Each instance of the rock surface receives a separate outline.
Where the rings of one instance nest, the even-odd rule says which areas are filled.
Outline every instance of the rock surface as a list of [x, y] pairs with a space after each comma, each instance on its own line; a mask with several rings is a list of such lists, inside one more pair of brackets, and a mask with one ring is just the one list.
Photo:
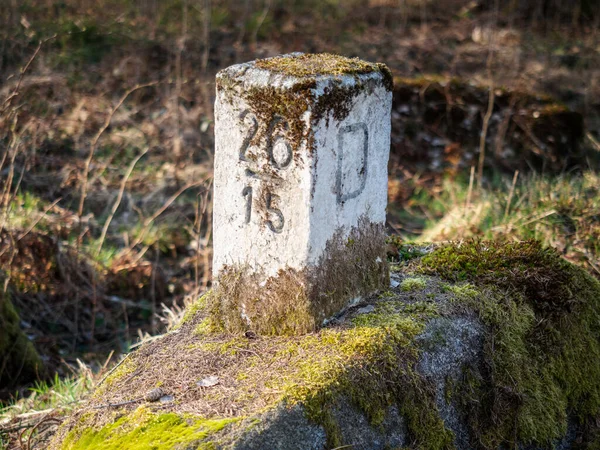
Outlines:
[[[600, 283], [580, 269], [562, 260], [558, 254], [533, 242], [499, 244], [470, 242], [431, 249], [404, 246], [392, 253], [393, 271], [390, 289], [351, 308], [318, 332], [292, 337], [225, 334], [212, 324], [206, 297], [190, 309], [180, 328], [132, 353], [99, 387], [87, 405], [62, 425], [51, 446], [55, 449], [134, 448], [139, 439], [151, 439], [155, 448], [320, 449], [348, 446], [354, 449], [416, 448], [420, 449], [525, 448], [572, 448], [593, 443], [600, 404], [600, 381], [597, 359], [600, 353]], [[108, 406], [125, 400], [143, 397], [143, 392], [158, 386], [175, 401]], [[196, 382], [210, 375], [217, 376], [220, 384], [198, 389]]]

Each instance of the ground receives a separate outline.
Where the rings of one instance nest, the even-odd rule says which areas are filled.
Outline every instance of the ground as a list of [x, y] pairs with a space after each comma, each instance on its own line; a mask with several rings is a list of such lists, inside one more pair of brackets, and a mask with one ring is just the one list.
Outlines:
[[[361, 448], [409, 447], [414, 448], [499, 448], [518, 445], [549, 446], [561, 442], [585, 446], [594, 443], [594, 424], [600, 410], [600, 371], [596, 363], [600, 354], [600, 282], [535, 241], [513, 243], [471, 241], [440, 246], [403, 249], [413, 254], [408, 260], [404, 251], [395, 252], [390, 289], [357, 305], [318, 332], [294, 336], [268, 336], [255, 333], [230, 334], [221, 330], [210, 310], [210, 295], [191, 308], [178, 328], [129, 355], [97, 388], [89, 401], [60, 427], [51, 448], [135, 448], [136, 442], [149, 438], [160, 448], [173, 448], [175, 443], [202, 448], [281, 448], [333, 448], [345, 445]], [[148, 392], [159, 387], [162, 395], [155, 403], [145, 400]]]

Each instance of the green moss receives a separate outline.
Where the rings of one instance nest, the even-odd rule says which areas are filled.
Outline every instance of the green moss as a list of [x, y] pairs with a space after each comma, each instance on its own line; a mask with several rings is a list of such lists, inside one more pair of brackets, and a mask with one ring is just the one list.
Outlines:
[[418, 270], [430, 274], [435, 273], [450, 281], [469, 280], [469, 282], [445, 288], [456, 297], [455, 302], [463, 308], [476, 311], [488, 328], [484, 347], [485, 361], [484, 368], [469, 368], [457, 389], [475, 440], [486, 448], [514, 446], [517, 442], [547, 446], [564, 435], [569, 411], [583, 421], [600, 413], [600, 317], [600, 283], [583, 270], [563, 260], [557, 252], [534, 241], [504, 243], [498, 242], [470, 241], [460, 244], [441, 247], [423, 258]]
[[[268, 277], [261, 273], [253, 273], [243, 267], [228, 267], [219, 276], [219, 283], [210, 296], [210, 317], [216, 328], [235, 333], [251, 330], [262, 335], [297, 335], [314, 331], [327, 319], [340, 312], [354, 298], [368, 296], [380, 289], [389, 287], [389, 271], [385, 256], [385, 231], [381, 225], [369, 223], [364, 217], [347, 235], [342, 229], [338, 230], [326, 245], [325, 252], [315, 267], [309, 267], [302, 271], [292, 269], [280, 270], [276, 276]], [[356, 274], [348, 278], [349, 273]]]
[[426, 287], [426, 280], [421, 277], [411, 277], [403, 280], [400, 285], [400, 289], [405, 292], [413, 292], [417, 291], [422, 290]]
[[[403, 310], [401, 302], [384, 302], [377, 305], [373, 313], [361, 315], [352, 320], [353, 327], [345, 330], [324, 329], [317, 335], [305, 337], [302, 346], [306, 355], [299, 363], [297, 376], [283, 384], [286, 400], [290, 403], [300, 402], [304, 405], [310, 418], [323, 426], [327, 433], [329, 448], [346, 444], [333, 411], [341, 398], [348, 399], [363, 412], [374, 426], [382, 425], [390, 406], [396, 405], [407, 419], [409, 432], [419, 448], [438, 449], [451, 448], [454, 435], [445, 428], [435, 405], [432, 387], [419, 376], [415, 368], [419, 350], [413, 344], [414, 338], [424, 330], [425, 323], [433, 314], [414, 315]], [[293, 343], [291, 348], [285, 348], [281, 356], [299, 351]]]
[[17, 312], [12, 304], [8, 295], [0, 292], [0, 362], [0, 385], [6, 387], [11, 387], [20, 384], [24, 384], [40, 378], [45, 375], [45, 370], [42, 362], [33, 345], [20, 328], [20, 320]]
[[67, 450], [85, 449], [89, 450], [100, 449], [104, 450], [151, 449], [159, 450], [161, 449], [188, 448], [192, 445], [196, 448], [210, 448], [214, 447], [206, 439], [223, 429], [228, 425], [241, 419], [223, 419], [211, 420], [183, 417], [173, 413], [159, 414], [151, 413], [141, 406], [135, 413], [122, 417], [98, 430], [87, 428], [83, 430], [76, 428], [69, 433], [63, 442], [62, 449]]
[[386, 242], [388, 245], [388, 258], [393, 262], [406, 262], [425, 255], [426, 254], [423, 250], [423, 245], [405, 244], [400, 236], [394, 235], [387, 237]]
[[180, 322], [174, 327], [174, 330], [178, 329], [184, 324], [188, 322], [193, 318], [197, 316], [199, 312], [203, 311], [207, 308], [208, 299], [210, 295], [210, 291], [200, 297], [189, 306], [187, 307], [184, 315]]
[[449, 292], [453, 294], [460, 300], [464, 302], [468, 302], [469, 300], [477, 298], [481, 293], [475, 286], [469, 283], [460, 283], [462, 284], [450, 285], [444, 285], [443, 287], [444, 291]]

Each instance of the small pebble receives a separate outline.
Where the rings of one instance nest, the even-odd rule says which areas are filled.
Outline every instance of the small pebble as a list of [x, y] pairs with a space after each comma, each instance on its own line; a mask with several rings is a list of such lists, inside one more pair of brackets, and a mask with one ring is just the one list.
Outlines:
[[144, 398], [145, 401], [151, 402], [155, 402], [165, 395], [164, 391], [160, 388], [156, 388], [149, 391]]
[[357, 310], [357, 314], [367, 314], [373, 312], [375, 309], [374, 305], [368, 305], [366, 306], [361, 308]]

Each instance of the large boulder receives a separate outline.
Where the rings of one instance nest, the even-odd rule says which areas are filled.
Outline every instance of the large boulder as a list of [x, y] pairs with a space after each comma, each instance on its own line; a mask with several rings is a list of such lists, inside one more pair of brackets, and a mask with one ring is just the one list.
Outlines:
[[63, 423], [50, 446], [54, 449], [180, 448], [301, 449], [347, 448], [362, 449], [417, 448], [421, 449], [570, 448], [592, 444], [600, 406], [600, 282], [536, 242], [502, 243], [472, 241], [438, 247], [396, 247], [391, 256], [394, 261], [390, 289], [355, 306], [329, 322], [319, 332], [290, 337], [257, 335], [249, 328], [245, 333], [229, 334], [222, 331], [214, 302], [223, 300], [209, 293], [190, 308], [179, 328], [129, 354], [97, 388], [87, 404]]

